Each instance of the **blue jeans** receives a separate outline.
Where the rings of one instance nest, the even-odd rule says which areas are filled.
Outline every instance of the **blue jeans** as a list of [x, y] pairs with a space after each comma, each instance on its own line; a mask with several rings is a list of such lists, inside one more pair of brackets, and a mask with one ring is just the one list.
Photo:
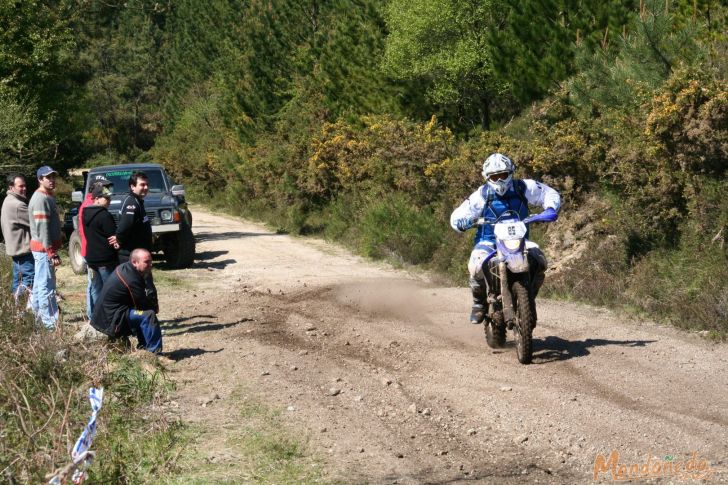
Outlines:
[[108, 265], [106, 266], [99, 266], [95, 268], [88, 266], [87, 272], [88, 274], [88, 282], [86, 295], [87, 297], [87, 315], [89, 320], [91, 320], [95, 304], [99, 301], [100, 296], [104, 283], [111, 275], [115, 269], [115, 265]]
[[37, 320], [46, 328], [50, 330], [55, 329], [59, 318], [59, 311], [56, 296], [56, 287], [55, 270], [51, 261], [46, 252], [38, 252], [32, 251], [35, 267], [31, 304]]
[[137, 336], [138, 342], [138, 348], [143, 348], [148, 351], [154, 353], [160, 353], [162, 350], [162, 337], [161, 330], [154, 311], [152, 310], [139, 310], [131, 309], [128, 315], [128, 323], [133, 335]]
[[17, 297], [16, 293], [21, 283], [28, 291], [32, 290], [34, 278], [34, 256], [29, 252], [28, 254], [12, 257], [13, 276], [11, 290], [13, 295]]

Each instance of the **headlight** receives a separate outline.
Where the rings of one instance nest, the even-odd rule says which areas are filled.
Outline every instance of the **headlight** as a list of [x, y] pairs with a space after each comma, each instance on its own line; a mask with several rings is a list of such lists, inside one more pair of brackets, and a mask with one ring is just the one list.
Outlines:
[[173, 217], [173, 214], [171, 210], [161, 210], [160, 213], [161, 220], [164, 222], [171, 222]]
[[511, 240], [507, 240], [503, 241], [504, 246], [508, 249], [514, 251], [512, 250], [516, 250], [520, 248], [521, 240], [519, 239], [513, 239]]

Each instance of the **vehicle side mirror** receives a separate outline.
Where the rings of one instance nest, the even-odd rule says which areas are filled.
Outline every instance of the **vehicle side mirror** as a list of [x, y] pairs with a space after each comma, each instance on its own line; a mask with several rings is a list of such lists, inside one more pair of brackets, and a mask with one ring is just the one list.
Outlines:
[[73, 202], [82, 203], [83, 201], [83, 192], [79, 191], [75, 191], [71, 193], [71, 198]]
[[184, 185], [175, 185], [171, 187], [171, 192], [173, 196], [185, 196], [185, 190]]

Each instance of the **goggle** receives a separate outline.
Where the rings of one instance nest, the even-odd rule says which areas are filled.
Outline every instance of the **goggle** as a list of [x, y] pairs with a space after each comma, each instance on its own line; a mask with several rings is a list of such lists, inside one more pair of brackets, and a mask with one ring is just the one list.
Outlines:
[[507, 172], [499, 172], [493, 173], [488, 176], [488, 180], [494, 182], [507, 179], [510, 175], [510, 172], [505, 171]]

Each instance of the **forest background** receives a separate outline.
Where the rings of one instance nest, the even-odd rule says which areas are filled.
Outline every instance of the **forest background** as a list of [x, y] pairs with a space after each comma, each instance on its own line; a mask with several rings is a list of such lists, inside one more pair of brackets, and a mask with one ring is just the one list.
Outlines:
[[480, 166], [490, 152], [503, 151], [517, 163], [519, 176], [544, 180], [562, 193], [564, 206], [559, 222], [535, 233], [559, 268], [547, 282], [547, 294], [629, 309], [721, 338], [728, 332], [728, 247], [724, 244], [728, 222], [728, 123], [726, 2], [717, 0], [601, 1], [559, 0], [227, 0], [0, 1], [0, 164], [5, 172], [18, 169], [31, 176], [42, 163], [62, 169], [138, 161], [162, 162], [195, 198], [296, 233], [325, 235], [370, 256], [424, 266], [463, 283], [471, 239], [449, 229], [448, 213], [482, 182]]

